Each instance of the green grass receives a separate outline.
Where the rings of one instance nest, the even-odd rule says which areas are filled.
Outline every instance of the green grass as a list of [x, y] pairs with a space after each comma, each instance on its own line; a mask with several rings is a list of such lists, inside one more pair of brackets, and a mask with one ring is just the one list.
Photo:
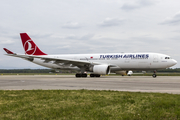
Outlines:
[[144, 119], [157, 120], [161, 119], [175, 120], [180, 119], [180, 95], [169, 94], [151, 93], [133, 93], [129, 92], [107, 91], [102, 91], [80, 90], [22, 90], [16, 91], [0, 90], [0, 120], [26, 120], [24, 119], [31, 120], [37, 120], [41, 119], [48, 120], [52, 119], [57, 120], [55, 119], [64, 120], [69, 119], [82, 120], [86, 119], [91, 120], [109, 120], [113, 119], [124, 120], [146, 120]]

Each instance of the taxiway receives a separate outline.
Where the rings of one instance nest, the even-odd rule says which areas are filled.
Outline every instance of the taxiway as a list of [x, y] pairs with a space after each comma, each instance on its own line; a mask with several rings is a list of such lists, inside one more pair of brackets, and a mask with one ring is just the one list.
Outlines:
[[180, 77], [178, 76], [158, 76], [157, 78], [153, 78], [150, 76], [123, 76], [125, 77], [119, 76], [103, 76], [99, 78], [92, 78], [88, 77], [86, 78], [75, 78], [74, 75], [1, 75], [0, 78], [0, 90], [34, 90], [38, 89], [47, 90], [55, 90], [53, 89], [62, 90], [77, 90], [81, 89], [94, 90], [109, 90], [120, 91], [141, 92], [154, 92], [165, 93], [180, 94]]

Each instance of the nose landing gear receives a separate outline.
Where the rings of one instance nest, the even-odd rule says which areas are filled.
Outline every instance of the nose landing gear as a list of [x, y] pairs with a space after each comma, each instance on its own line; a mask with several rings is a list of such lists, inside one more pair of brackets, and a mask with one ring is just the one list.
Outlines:
[[151, 76], [154, 78], [156, 78], [157, 77], [156, 72], [156, 70], [155, 70], [153, 75]]

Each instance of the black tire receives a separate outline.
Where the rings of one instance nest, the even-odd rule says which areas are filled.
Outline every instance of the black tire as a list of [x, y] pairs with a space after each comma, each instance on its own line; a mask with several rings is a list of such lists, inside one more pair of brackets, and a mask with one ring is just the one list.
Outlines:
[[152, 77], [155, 78], [158, 76], [155, 74], [153, 74]]
[[94, 74], [90, 74], [90, 77], [95, 77], [95, 75]]
[[78, 77], [82, 77], [82, 74], [78, 73], [74, 76]]
[[100, 77], [100, 75], [98, 74], [96, 74], [95, 77]]
[[87, 77], [87, 74], [83, 73], [85, 74], [82, 74], [82, 77]]

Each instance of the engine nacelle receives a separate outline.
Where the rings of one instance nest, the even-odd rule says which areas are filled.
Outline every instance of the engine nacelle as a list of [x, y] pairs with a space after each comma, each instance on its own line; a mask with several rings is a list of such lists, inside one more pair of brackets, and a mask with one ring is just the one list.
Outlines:
[[104, 74], [109, 74], [110, 72], [110, 67], [107, 65], [95, 65], [91, 67], [90, 70], [92, 72], [95, 74], [106, 75]]

